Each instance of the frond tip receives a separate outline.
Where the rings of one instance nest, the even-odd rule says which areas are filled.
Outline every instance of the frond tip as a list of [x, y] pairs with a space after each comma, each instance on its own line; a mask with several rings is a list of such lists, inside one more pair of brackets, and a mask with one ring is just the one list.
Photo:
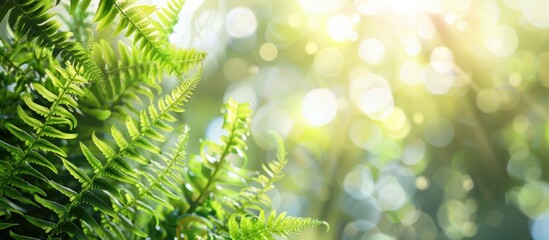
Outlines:
[[261, 211], [258, 217], [241, 216], [239, 223], [234, 215], [230, 217], [228, 225], [230, 236], [233, 240], [248, 239], [275, 239], [274, 235], [284, 238], [291, 234], [300, 232], [308, 228], [323, 225], [329, 230], [329, 224], [326, 222], [310, 218], [303, 218], [288, 216], [287, 217], [285, 212], [277, 215], [276, 211], [272, 211], [267, 218], [265, 212]]

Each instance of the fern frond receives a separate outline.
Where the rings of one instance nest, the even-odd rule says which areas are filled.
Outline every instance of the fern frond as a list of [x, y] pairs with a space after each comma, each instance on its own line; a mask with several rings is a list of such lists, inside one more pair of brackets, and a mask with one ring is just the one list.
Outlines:
[[[0, 197], [3, 189], [8, 185], [14, 186], [14, 179], [18, 179], [17, 175], [24, 174], [21, 167], [25, 166], [29, 169], [34, 169], [30, 164], [43, 166], [57, 174], [57, 169], [39, 150], [55, 153], [62, 158], [68, 156], [63, 150], [45, 138], [60, 139], [71, 139], [77, 136], [73, 133], [67, 133], [60, 130], [55, 126], [64, 125], [69, 126], [71, 130], [77, 124], [75, 118], [66, 108], [77, 108], [75, 97], [83, 95], [81, 86], [87, 83], [85, 79], [77, 73], [75, 69], [69, 64], [65, 70], [57, 66], [52, 67], [60, 77], [58, 78], [52, 71], [47, 70], [47, 75], [57, 89], [57, 93], [53, 93], [41, 84], [35, 83], [33, 85], [37, 93], [52, 105], [49, 108], [40, 104], [35, 102], [29, 95], [24, 95], [23, 99], [27, 107], [37, 114], [45, 118], [43, 119], [38, 119], [30, 115], [20, 106], [17, 107], [17, 112], [22, 121], [35, 130], [33, 133], [29, 133], [22, 129], [10, 123], [5, 124], [6, 129], [21, 141], [24, 142], [25, 148], [17, 147], [0, 140], [0, 146], [10, 152], [13, 157], [9, 163], [10, 168], [0, 167]], [[43, 175], [34, 174], [34, 171], [26, 174], [45, 181]], [[29, 183], [29, 186], [35, 186]]]
[[[202, 164], [194, 164], [189, 167], [189, 175], [197, 175], [192, 179], [188, 179], [190, 184], [192, 184], [194, 189], [199, 192], [198, 197], [191, 201], [189, 212], [194, 211], [212, 191], [213, 187], [217, 185], [220, 179], [238, 181], [238, 177], [242, 174], [242, 170], [228, 163], [228, 155], [233, 154], [241, 158], [246, 159], [245, 151], [247, 147], [245, 141], [249, 133], [249, 126], [252, 112], [248, 103], [239, 104], [237, 101], [231, 98], [227, 102], [222, 109], [224, 116], [223, 128], [227, 135], [221, 136], [222, 145], [218, 145], [212, 142], [205, 141], [201, 149]], [[231, 189], [224, 189], [223, 194], [231, 194]], [[210, 154], [217, 154], [215, 157]]]
[[184, 6], [185, 0], [169, 0], [164, 8], [157, 12], [158, 21], [154, 22], [156, 28], [159, 32], [159, 39], [166, 42], [168, 41], [169, 35], [173, 33], [175, 25], [179, 22], [179, 14]]
[[52, 18], [53, 14], [47, 12], [52, 8], [49, 1], [8, 0], [5, 0], [0, 7], [0, 20], [8, 16], [8, 23], [18, 37], [25, 38], [29, 41], [33, 41], [39, 46], [53, 50], [53, 58], [60, 54], [64, 61], [68, 61], [77, 69], [82, 68], [83, 76], [90, 79], [94, 82], [101, 81], [101, 74], [99, 69], [89, 57], [86, 53], [81, 44], [69, 40], [73, 33], [60, 31], [61, 24]]
[[[128, 46], [119, 41], [118, 46], [118, 53], [114, 51], [110, 44], [102, 40], [98, 44], [94, 44], [94, 56], [104, 75], [105, 84], [98, 84], [91, 86], [83, 100], [83, 112], [92, 115], [101, 120], [111, 116], [112, 113], [125, 113], [129, 110], [139, 113], [135, 108], [135, 102], [141, 106], [145, 105], [141, 98], [144, 97], [148, 98], [151, 103], [154, 99], [153, 89], [160, 93], [161, 89], [160, 82], [167, 68], [156, 61], [152, 61], [141, 53], [137, 47], [133, 46]], [[195, 50], [177, 49], [173, 48], [170, 52], [175, 63], [185, 72], [199, 64], [205, 57], [205, 53]]]
[[180, 79], [183, 75], [183, 71], [175, 63], [164, 47], [165, 44], [160, 41], [158, 33], [153, 26], [151, 20], [147, 17], [155, 10], [155, 6], [140, 5], [136, 5], [133, 0], [101, 0], [96, 13], [94, 17], [94, 21], [98, 22], [98, 29], [102, 29], [111, 24], [118, 14], [120, 20], [114, 34], [119, 34], [122, 30], [126, 30], [126, 37], [132, 36], [133, 43], [143, 51], [144, 55], [149, 56], [151, 60], [157, 60], [161, 65], [170, 67], [170, 74], [175, 74]]
[[310, 218], [303, 218], [287, 216], [285, 212], [277, 215], [276, 211], [272, 211], [267, 218], [265, 212], [261, 211], [258, 217], [241, 216], [240, 221], [237, 221], [235, 214], [229, 219], [228, 226], [231, 238], [235, 240], [262, 239], [275, 239], [275, 235], [285, 238], [291, 234], [300, 232], [308, 228], [323, 225], [329, 229], [329, 225], [326, 222]]
[[[114, 127], [112, 132], [117, 140], [117, 150], [113, 148], [94, 134], [92, 136], [94, 144], [101, 152], [105, 159], [102, 163], [86, 147], [82, 147], [83, 154], [94, 170], [94, 174], [90, 176], [76, 168], [68, 161], [63, 162], [70, 174], [82, 184], [81, 190], [74, 196], [69, 196], [74, 199], [66, 206], [66, 210], [62, 212], [49, 237], [55, 236], [62, 226], [73, 221], [71, 213], [75, 208], [88, 204], [103, 212], [115, 223], [121, 224], [127, 229], [133, 229], [133, 232], [142, 236], [141, 232], [136, 229], [128, 218], [114, 209], [112, 203], [125, 201], [117, 189], [107, 188], [105, 184], [98, 184], [103, 181], [114, 180], [120, 183], [128, 183], [133, 184], [140, 183], [137, 172], [125, 159], [128, 158], [139, 164], [145, 165], [150, 163], [150, 160], [143, 158], [141, 154], [136, 153], [139, 149], [159, 153], [158, 148], [147, 140], [159, 135], [155, 129], [161, 129], [166, 126], [168, 122], [173, 122], [177, 121], [171, 114], [175, 112], [183, 112], [182, 108], [198, 84], [202, 71], [201, 66], [198, 72], [189, 80], [181, 82], [179, 86], [173, 89], [170, 94], [158, 100], [157, 105], [151, 105], [143, 110], [139, 121], [138, 128], [133, 119], [128, 116], [126, 126], [130, 136], [129, 140]], [[111, 197], [97, 197], [97, 194], [105, 194], [109, 192]], [[75, 231], [68, 231], [73, 234], [83, 231], [78, 227]], [[88, 224], [84, 219], [80, 219], [81, 224]]]
[[[160, 205], [172, 212], [173, 206], [167, 202], [165, 199], [157, 194], [162, 194], [170, 198], [175, 200], [179, 199], [180, 187], [183, 183], [183, 176], [184, 160], [186, 156], [186, 143], [188, 140], [189, 128], [185, 127], [182, 135], [178, 137], [176, 147], [171, 149], [172, 153], [166, 154], [167, 156], [160, 155], [161, 163], [157, 162], [152, 162], [154, 168], [149, 167], [138, 173], [145, 181], [137, 183], [137, 194], [129, 199], [123, 206], [120, 212], [124, 213], [128, 210], [131, 214], [127, 216], [131, 219], [137, 210], [142, 210], [151, 214], [156, 219], [156, 225], [159, 225], [159, 217], [157, 211], [143, 201], [147, 199]], [[133, 196], [133, 194], [128, 194], [128, 196]]]

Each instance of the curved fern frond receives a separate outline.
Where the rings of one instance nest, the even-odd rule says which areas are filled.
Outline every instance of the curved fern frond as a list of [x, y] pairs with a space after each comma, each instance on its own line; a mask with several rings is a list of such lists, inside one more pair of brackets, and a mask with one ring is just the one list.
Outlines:
[[239, 199], [236, 203], [237, 210], [242, 212], [249, 208], [261, 211], [265, 207], [269, 208], [271, 205], [271, 200], [265, 193], [274, 188], [274, 183], [285, 176], [282, 170], [287, 163], [287, 157], [286, 159], [287, 152], [281, 138], [277, 135], [275, 135], [278, 145], [276, 160], [262, 165], [265, 174], [259, 175], [251, 180], [259, 186], [248, 186], [241, 191], [239, 195]]
[[179, 14], [184, 6], [185, 0], [169, 0], [164, 8], [157, 12], [158, 21], [154, 22], [156, 28], [159, 32], [159, 40], [167, 42], [169, 37], [174, 31], [174, 26], [178, 23], [179, 19]]
[[[212, 191], [220, 179], [233, 180], [243, 179], [238, 177], [241, 173], [240, 169], [227, 162], [230, 154], [234, 154], [246, 160], [245, 151], [247, 147], [245, 141], [249, 133], [249, 124], [251, 120], [251, 111], [249, 103], [240, 104], [231, 98], [223, 107], [224, 119], [223, 128], [227, 135], [221, 136], [222, 145], [218, 145], [212, 142], [205, 141], [201, 150], [202, 162], [203, 166], [195, 164], [189, 167], [190, 175], [202, 176], [191, 179], [187, 179], [199, 193], [198, 197], [191, 200], [189, 212], [194, 211]], [[225, 189], [224, 193], [230, 194], [229, 189]], [[211, 153], [219, 155], [212, 156]]]
[[[186, 103], [199, 82], [202, 71], [201, 66], [198, 71], [191, 79], [182, 82], [166, 96], [158, 100], [157, 105], [152, 105], [142, 110], [138, 126], [129, 115], [126, 121], [126, 127], [129, 134], [129, 140], [115, 127], [111, 127], [111, 132], [118, 148], [114, 149], [108, 144], [93, 134], [92, 139], [95, 145], [101, 152], [106, 160], [100, 161], [83, 143], [81, 147], [84, 155], [92, 167], [94, 173], [91, 177], [68, 161], [64, 160], [63, 164], [70, 174], [82, 184], [82, 188], [76, 194], [69, 197], [74, 199], [67, 205], [52, 229], [49, 238], [53, 237], [61, 231], [64, 225], [74, 222], [72, 211], [86, 204], [97, 208], [112, 220], [112, 224], [120, 223], [127, 229], [131, 230], [138, 235], [143, 236], [142, 232], [138, 231], [127, 217], [113, 209], [112, 202], [125, 202], [123, 197], [117, 189], [105, 182], [114, 181], [120, 183], [126, 183], [135, 184], [140, 182], [137, 171], [131, 167], [127, 157], [137, 164], [146, 165], [150, 163], [150, 159], [146, 159], [137, 151], [142, 150], [160, 154], [159, 148], [151, 143], [148, 139], [163, 140], [156, 129], [167, 131], [174, 130], [167, 124], [178, 120], [170, 114], [174, 112], [183, 112], [182, 106]], [[74, 230], [66, 231], [75, 236], [83, 231], [79, 227]], [[91, 225], [84, 219], [80, 219], [81, 224]], [[107, 197], [97, 197], [102, 194]]]
[[96, 13], [94, 17], [94, 21], [98, 22], [98, 29], [102, 29], [112, 23], [118, 15], [120, 20], [114, 34], [119, 34], [122, 30], [126, 30], [126, 37], [133, 36], [132, 40], [135, 45], [140, 47], [145, 56], [149, 56], [151, 60], [157, 60], [161, 65], [170, 67], [170, 74], [175, 74], [180, 79], [183, 75], [183, 71], [175, 63], [164, 47], [164, 44], [160, 41], [158, 33], [152, 24], [152, 22], [148, 17], [155, 10], [155, 6], [140, 5], [136, 5], [133, 0], [101, 0]]
[[53, 19], [53, 14], [47, 12], [52, 8], [49, 1], [8, 0], [5, 0], [0, 7], [0, 20], [8, 16], [8, 23], [18, 37], [22, 38], [26, 38], [30, 41], [34, 41], [39, 46], [53, 49], [53, 57], [60, 54], [64, 61], [69, 61], [76, 69], [83, 68], [83, 76], [94, 81], [101, 81], [101, 74], [99, 69], [89, 57], [81, 44], [69, 40], [73, 33], [60, 31], [61, 24], [57, 21]]
[[232, 239], [237, 240], [260, 239], [275, 239], [274, 235], [284, 238], [291, 234], [300, 232], [308, 228], [323, 225], [329, 229], [329, 225], [326, 222], [310, 218], [303, 218], [287, 216], [285, 212], [277, 215], [276, 211], [272, 211], [267, 218], [265, 212], [261, 211], [258, 217], [242, 216], [238, 222], [234, 214], [229, 220], [228, 225], [230, 235]]

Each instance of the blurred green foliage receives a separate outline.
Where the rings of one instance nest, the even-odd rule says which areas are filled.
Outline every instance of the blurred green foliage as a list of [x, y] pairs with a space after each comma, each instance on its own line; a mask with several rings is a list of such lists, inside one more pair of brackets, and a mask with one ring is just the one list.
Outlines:
[[170, 39], [173, 43], [207, 50], [206, 76], [190, 106], [189, 120], [198, 135], [205, 131], [209, 137], [219, 135], [221, 121], [209, 106], [216, 106], [229, 97], [251, 102], [255, 113], [251, 129], [250, 156], [259, 157], [270, 154], [267, 130], [276, 130], [288, 144], [290, 163], [279, 190], [270, 193], [276, 206], [295, 215], [304, 215], [326, 220], [333, 226], [331, 233], [309, 232], [305, 239], [549, 239], [549, 187], [547, 174], [548, 114], [545, 105], [549, 100], [549, 45], [547, 39], [549, 16], [544, 9], [549, 8], [549, 2], [542, 0], [464, 0], [358, 0], [206, 1], [189, 1], [182, 17], [192, 20], [175, 28], [179, 35]]

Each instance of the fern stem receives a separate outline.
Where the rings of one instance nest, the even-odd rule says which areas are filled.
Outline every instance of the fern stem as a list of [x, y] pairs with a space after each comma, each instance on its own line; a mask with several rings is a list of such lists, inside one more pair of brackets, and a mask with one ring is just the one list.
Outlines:
[[16, 161], [13, 168], [10, 169], [9, 173], [5, 174], [0, 181], [0, 188], [3, 188], [9, 181], [13, 177], [21, 170], [21, 166], [25, 163], [30, 154], [34, 151], [40, 139], [44, 136], [45, 130], [51, 123], [51, 118], [54, 117], [54, 113], [56, 112], [58, 107], [63, 99], [62, 96], [64, 96], [69, 89], [70, 85], [75, 81], [79, 73], [75, 71], [74, 75], [68, 80], [64, 86], [60, 91], [57, 99], [53, 103], [50, 109], [48, 114], [45, 119], [44, 123], [41, 128], [37, 131], [35, 140], [30, 143], [28, 148], [24, 152], [24, 153], [20, 158], [16, 159]]

